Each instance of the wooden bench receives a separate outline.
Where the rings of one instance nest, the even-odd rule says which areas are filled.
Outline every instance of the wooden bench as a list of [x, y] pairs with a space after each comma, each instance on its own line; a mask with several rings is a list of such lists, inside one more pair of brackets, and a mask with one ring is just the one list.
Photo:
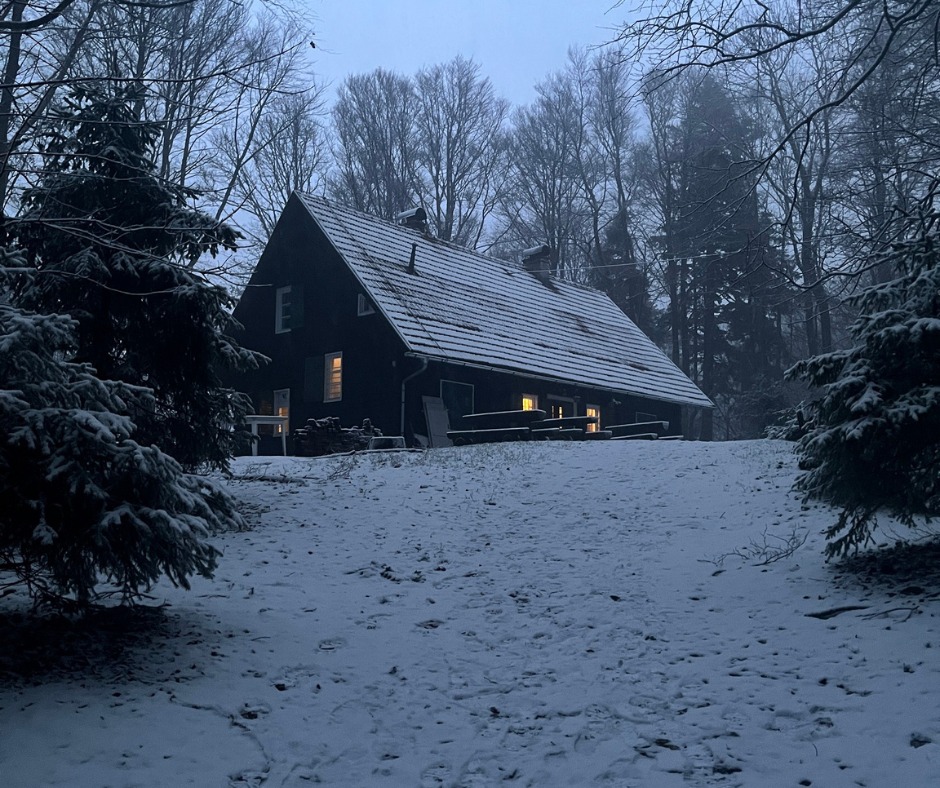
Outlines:
[[669, 429], [669, 421], [651, 421], [614, 425], [606, 425], [605, 429], [611, 431], [614, 438], [649, 433], [654, 433], [658, 436], [664, 435]]
[[480, 443], [488, 443], [504, 441], [521, 441], [528, 440], [530, 436], [530, 431], [528, 427], [507, 427], [501, 428], [449, 431], [446, 436], [451, 439], [455, 446], [459, 446]]
[[562, 428], [556, 427], [550, 427], [546, 428], [530, 428], [530, 434], [533, 439], [550, 440], [560, 432]]
[[626, 440], [657, 440], [659, 437], [657, 433], [653, 432], [643, 433], [628, 435], [613, 436], [610, 440], [617, 440], [621, 441]]
[[585, 429], [589, 425], [598, 423], [597, 417], [593, 416], [573, 416], [569, 417], [550, 418], [532, 422], [530, 426], [534, 429], [560, 428], [564, 429], [571, 428]]
[[503, 441], [546, 440], [607, 440], [613, 436], [609, 429], [588, 432], [587, 427], [599, 424], [596, 416], [581, 416], [546, 418], [544, 410], [514, 410], [468, 414], [462, 417], [464, 429], [447, 431], [447, 436], [456, 446]]
[[466, 414], [462, 416], [462, 422], [466, 429], [461, 431], [472, 431], [509, 428], [528, 428], [535, 422], [545, 418], [545, 410], [535, 409], [533, 410], [517, 410]]
[[580, 440], [585, 435], [585, 431], [583, 429], [575, 427], [570, 427], [568, 428], [560, 428], [552, 439], [557, 440]]

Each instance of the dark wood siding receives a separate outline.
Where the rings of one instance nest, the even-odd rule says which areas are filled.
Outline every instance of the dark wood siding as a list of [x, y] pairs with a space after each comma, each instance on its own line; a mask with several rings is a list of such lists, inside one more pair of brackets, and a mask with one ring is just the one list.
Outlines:
[[[474, 385], [474, 412], [481, 412], [520, 409], [522, 394], [536, 394], [541, 408], [546, 409], [551, 396], [573, 401], [578, 415], [584, 415], [587, 405], [599, 406], [603, 424], [618, 424], [635, 422], [637, 413], [655, 414], [655, 420], [665, 420], [670, 422], [669, 434], [682, 434], [681, 409], [680, 405], [626, 395], [621, 393], [552, 382], [511, 373], [443, 363], [431, 363], [426, 371], [407, 384], [406, 437], [412, 438], [414, 433], [426, 435], [427, 431], [421, 396], [440, 397], [441, 381], [446, 380]], [[459, 426], [452, 414], [452, 428]]]
[[[671, 434], [681, 433], [681, 406], [613, 392], [536, 379], [517, 374], [406, 357], [403, 341], [380, 312], [358, 316], [359, 295], [364, 292], [357, 279], [324, 235], [299, 198], [292, 195], [236, 309], [235, 318], [244, 326], [239, 336], [241, 343], [270, 357], [271, 363], [234, 381], [237, 387], [251, 395], [257, 412], [271, 412], [274, 390], [290, 388], [290, 427], [292, 432], [314, 417], [337, 416], [344, 427], [359, 424], [367, 417], [388, 436], [401, 433], [402, 384], [405, 380], [404, 433], [409, 442], [428, 433], [421, 396], [441, 397], [441, 379], [472, 385], [474, 412], [519, 409], [523, 394], [535, 394], [544, 409], [552, 396], [571, 400], [578, 415], [583, 415], [588, 404], [600, 407], [603, 424], [632, 423], [641, 412], [669, 421]], [[324, 402], [324, 361], [328, 353], [343, 353], [343, 393], [340, 401]], [[281, 333], [275, 333], [276, 289], [291, 286], [291, 329]]]
[[[264, 353], [272, 362], [261, 369], [238, 378], [236, 385], [251, 395], [257, 410], [270, 400], [273, 389], [291, 389], [291, 431], [298, 429], [310, 418], [338, 416], [344, 426], [361, 423], [365, 417], [389, 435], [399, 432], [400, 381], [404, 346], [381, 313], [357, 316], [358, 298], [363, 289], [297, 198], [290, 198], [234, 314], [243, 327], [239, 340], [246, 346]], [[343, 352], [343, 396], [339, 402], [323, 402], [324, 356], [337, 352]], [[275, 291], [283, 286], [291, 286], [291, 331], [275, 334]]]

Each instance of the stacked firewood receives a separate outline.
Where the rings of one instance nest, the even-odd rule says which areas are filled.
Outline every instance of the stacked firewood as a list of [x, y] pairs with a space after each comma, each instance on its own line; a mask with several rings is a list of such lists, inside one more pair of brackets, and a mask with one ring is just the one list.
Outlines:
[[370, 419], [365, 419], [361, 426], [342, 427], [338, 417], [327, 417], [319, 419], [309, 419], [305, 426], [294, 432], [295, 452], [300, 456], [316, 456], [367, 449], [371, 438], [382, 435], [381, 431], [374, 427]]

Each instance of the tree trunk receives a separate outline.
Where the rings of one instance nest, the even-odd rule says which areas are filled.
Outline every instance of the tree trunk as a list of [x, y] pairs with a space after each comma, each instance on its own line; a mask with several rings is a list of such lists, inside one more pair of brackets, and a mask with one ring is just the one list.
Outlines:
[[[14, 96], [14, 89], [19, 72], [22, 40], [22, 32], [15, 29], [10, 33], [7, 57], [3, 77], [3, 88], [0, 94], [0, 205], [3, 209], [2, 214], [6, 214], [6, 201], [10, 180], [9, 158], [12, 153], [13, 146], [10, 137], [12, 125], [12, 111]], [[21, 23], [26, 5], [25, 0], [13, 0], [10, 22]]]

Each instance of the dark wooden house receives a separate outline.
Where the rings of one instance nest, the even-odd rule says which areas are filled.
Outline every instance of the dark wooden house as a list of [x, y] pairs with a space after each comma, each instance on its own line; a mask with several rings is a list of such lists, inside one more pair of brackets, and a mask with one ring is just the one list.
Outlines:
[[602, 424], [668, 420], [673, 434], [681, 430], [683, 408], [710, 408], [710, 401], [602, 292], [549, 277], [540, 264], [538, 250], [524, 263], [502, 261], [433, 238], [423, 230], [421, 209], [397, 224], [297, 192], [289, 200], [234, 314], [244, 328], [241, 343], [270, 357], [271, 363], [236, 382], [252, 396], [257, 413], [289, 416], [289, 430], [295, 431], [312, 418], [338, 417], [343, 425], [356, 425], [368, 418], [386, 434], [404, 434], [410, 443], [441, 445], [445, 412], [451, 428], [459, 428], [464, 414], [539, 407], [550, 416], [596, 415]]

